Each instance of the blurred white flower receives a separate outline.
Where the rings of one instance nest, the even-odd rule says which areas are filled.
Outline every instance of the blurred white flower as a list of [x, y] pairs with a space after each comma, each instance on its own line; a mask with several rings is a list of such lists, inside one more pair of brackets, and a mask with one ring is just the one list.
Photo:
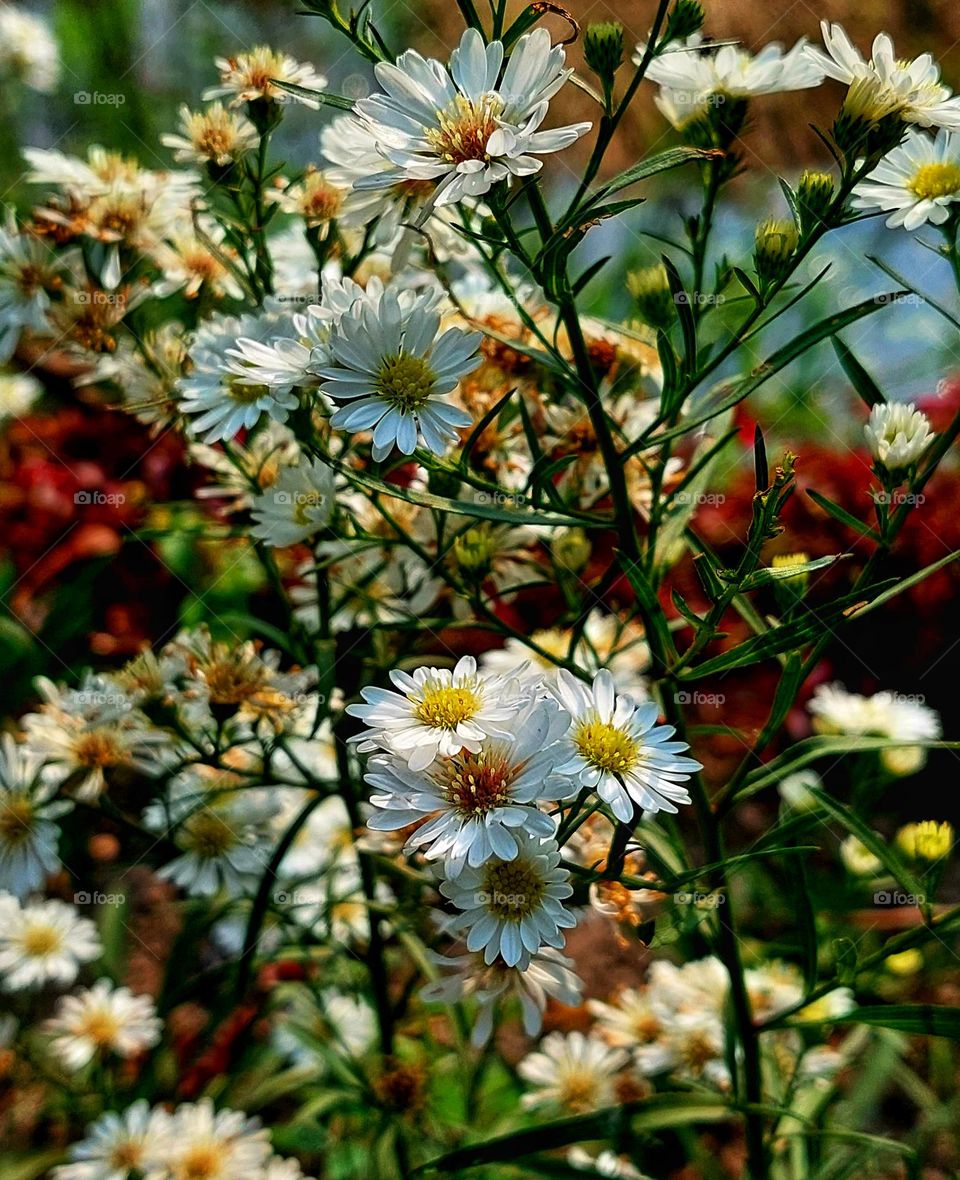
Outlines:
[[108, 979], [100, 979], [90, 988], [60, 999], [55, 1015], [45, 1024], [46, 1031], [55, 1035], [49, 1049], [69, 1071], [79, 1071], [99, 1054], [113, 1053], [122, 1058], [132, 1057], [155, 1045], [159, 1040], [162, 1027], [152, 999], [144, 995], [134, 995], [127, 987], [115, 987]]
[[545, 1107], [569, 1113], [581, 1114], [615, 1105], [617, 1101], [616, 1088], [617, 1075], [629, 1065], [630, 1057], [624, 1050], [611, 1047], [595, 1036], [575, 1031], [565, 1034], [555, 1031], [543, 1038], [537, 1050], [523, 1058], [517, 1068], [518, 1074], [532, 1088], [520, 1099], [525, 1109]]
[[57, 852], [60, 835], [59, 819], [73, 808], [72, 800], [55, 799], [56, 785], [42, 780], [42, 759], [7, 733], [0, 740], [0, 888], [22, 899], [42, 884], [46, 876], [59, 868], [60, 860]]
[[81, 916], [74, 907], [57, 899], [29, 902], [22, 906], [12, 895], [0, 893], [0, 975], [4, 989], [8, 991], [42, 987], [48, 984], [66, 987], [74, 983], [81, 965], [98, 957], [103, 950], [93, 922]]
[[333, 469], [321, 461], [302, 457], [297, 465], [282, 468], [275, 482], [253, 499], [251, 514], [254, 522], [249, 535], [260, 539], [272, 547], [284, 547], [304, 541], [318, 533], [330, 519], [333, 510], [335, 489]]
[[225, 109], [219, 101], [200, 111], [193, 111], [185, 104], [180, 107], [179, 115], [181, 134], [161, 134], [161, 142], [174, 150], [174, 159], [179, 162], [212, 163], [221, 168], [235, 161], [258, 144], [258, 133], [250, 121], [234, 111]]
[[20, 82], [41, 94], [55, 91], [60, 74], [59, 49], [47, 23], [36, 15], [6, 3], [0, 6], [0, 79], [3, 83]]
[[51, 1172], [51, 1180], [125, 1180], [134, 1175], [145, 1180], [164, 1180], [167, 1175], [165, 1160], [170, 1144], [170, 1116], [160, 1107], [153, 1109], [142, 1098], [122, 1112], [107, 1111], [88, 1127], [86, 1137], [70, 1147], [71, 1163], [57, 1166]]
[[276, 102], [298, 101], [315, 109], [319, 109], [320, 103], [306, 95], [294, 94], [275, 85], [277, 81], [288, 83], [309, 90], [321, 91], [326, 87], [327, 80], [308, 64], [298, 62], [287, 54], [262, 45], [230, 58], [217, 57], [214, 61], [221, 75], [219, 85], [207, 88], [203, 93], [203, 100], [229, 98], [231, 107], [264, 99]]

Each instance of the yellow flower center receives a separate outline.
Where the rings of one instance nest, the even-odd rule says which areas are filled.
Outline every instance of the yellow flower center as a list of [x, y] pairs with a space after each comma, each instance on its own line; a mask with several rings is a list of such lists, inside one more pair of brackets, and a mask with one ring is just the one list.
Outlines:
[[184, 825], [185, 844], [201, 857], [211, 859], [217, 858], [235, 846], [238, 842], [237, 834], [221, 816], [207, 809], [202, 809], [189, 818]]
[[73, 751], [75, 759], [80, 765], [95, 769], [111, 766], [123, 761], [126, 756], [126, 750], [116, 735], [104, 730], [96, 730], [80, 735], [75, 742]]
[[597, 1096], [597, 1078], [593, 1073], [577, 1071], [569, 1073], [562, 1077], [558, 1083], [559, 1101], [562, 1106], [575, 1113], [582, 1113], [592, 1110], [596, 1104]]
[[244, 405], [253, 404], [260, 398], [268, 395], [270, 391], [268, 386], [263, 384], [249, 384], [237, 377], [230, 377], [226, 383], [226, 391], [231, 400]]
[[452, 164], [459, 164], [469, 160], [488, 160], [487, 143], [498, 126], [498, 119], [504, 109], [503, 100], [495, 94], [488, 94], [474, 101], [460, 94], [437, 117], [437, 127], [425, 129], [425, 137], [440, 157]]
[[630, 734], [608, 722], [588, 718], [578, 723], [572, 735], [573, 744], [582, 757], [592, 765], [612, 774], [621, 775], [631, 770], [641, 760], [640, 745]]
[[295, 498], [295, 506], [293, 516], [295, 522], [300, 525], [305, 526], [312, 523], [312, 519], [309, 514], [311, 510], [323, 508], [327, 498], [325, 494], [316, 490], [305, 493], [298, 493]]
[[922, 165], [917, 171], [908, 187], [917, 197], [928, 200], [950, 195], [960, 193], [960, 165], [953, 163], [939, 162]]
[[192, 1148], [184, 1155], [178, 1170], [178, 1175], [184, 1180], [207, 1180], [220, 1174], [223, 1160], [223, 1153], [216, 1144], [204, 1144]]
[[501, 920], [518, 923], [525, 917], [536, 911], [544, 895], [545, 884], [536, 865], [520, 857], [513, 861], [490, 861], [484, 868], [482, 880], [483, 903], [489, 912]]
[[436, 377], [425, 358], [401, 352], [395, 356], [384, 358], [376, 379], [376, 393], [401, 409], [417, 409], [426, 403], [434, 386]]
[[21, 944], [24, 951], [28, 956], [40, 958], [48, 956], [58, 950], [63, 942], [60, 932], [53, 927], [44, 925], [37, 925], [26, 928], [21, 939]]
[[421, 699], [415, 710], [415, 717], [425, 725], [432, 728], [453, 729], [460, 723], [470, 718], [479, 709], [481, 701], [478, 695], [471, 687], [464, 686], [428, 685], [423, 690]]
[[109, 1162], [112, 1167], [118, 1170], [132, 1170], [140, 1165], [143, 1160], [144, 1153], [142, 1145], [133, 1143], [129, 1142], [119, 1144], [114, 1148], [109, 1157]]
[[218, 125], [211, 122], [207, 122], [196, 130], [194, 141], [194, 146], [199, 153], [214, 159], [230, 154], [236, 143], [236, 136], [232, 128], [224, 124]]
[[103, 1047], [109, 1046], [115, 1041], [119, 1028], [118, 1020], [106, 1009], [90, 1011], [83, 1020], [78, 1031], [79, 1035], [87, 1037], [97, 1045]]
[[34, 816], [34, 808], [29, 798], [25, 796], [11, 796], [0, 804], [0, 843], [15, 845], [26, 841], [31, 834], [31, 827]]
[[307, 177], [304, 183], [303, 193], [298, 202], [300, 211], [308, 221], [328, 221], [337, 216], [342, 208], [344, 194], [343, 190], [327, 181], [320, 173], [314, 173]]
[[444, 759], [439, 770], [443, 792], [448, 801], [461, 813], [469, 815], [481, 815], [509, 801], [509, 787], [519, 767], [511, 767], [505, 755], [481, 752], [476, 755], [464, 752], [459, 755]]

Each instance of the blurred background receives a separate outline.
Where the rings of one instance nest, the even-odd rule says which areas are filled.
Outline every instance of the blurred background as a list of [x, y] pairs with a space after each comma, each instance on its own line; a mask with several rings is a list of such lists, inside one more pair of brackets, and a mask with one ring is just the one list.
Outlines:
[[[43, 397], [25, 414], [0, 401], [0, 683], [5, 715], [23, 709], [38, 673], [69, 680], [86, 664], [117, 661], [214, 611], [237, 628], [246, 616], [270, 611], [258, 570], [222, 543], [206, 542], [203, 512], [192, 500], [199, 478], [174, 433], [156, 434], [111, 407], [109, 397], [92, 385], [77, 393], [55, 354], [15, 359], [43, 382]], [[0, 46], [0, 192], [25, 216], [38, 196], [24, 180], [20, 146], [33, 145], [83, 155], [92, 142], [124, 151], [154, 170], [172, 165], [159, 135], [174, 130], [180, 104], [200, 105], [200, 93], [217, 79], [214, 59], [266, 42], [318, 67], [336, 92], [356, 99], [371, 90], [371, 68], [327, 25], [286, 0], [52, 0], [16, 6], [45, 20], [59, 46], [59, 76], [38, 90], [18, 79], [15, 45]], [[869, 471], [858, 454], [864, 416], [830, 348], [823, 346], [768, 385], [741, 420], [745, 442], [759, 420], [771, 458], [789, 448], [800, 453], [799, 477], [856, 513], [866, 512]], [[956, 732], [960, 705], [952, 683], [960, 636], [954, 604], [959, 584], [952, 566], [851, 630], [823, 671], [864, 692], [886, 687], [922, 695], [943, 714], [947, 733]], [[707, 34], [740, 39], [750, 48], [817, 35], [821, 16], [841, 21], [864, 50], [878, 29], [890, 31], [903, 57], [930, 50], [940, 58], [947, 83], [960, 84], [960, 7], [952, 0], [828, 0], [815, 11], [804, 3], [747, 4], [740, 0], [715, 0], [707, 5]], [[775, 178], [829, 162], [809, 123], [831, 124], [840, 92], [829, 82], [818, 90], [757, 100], [741, 148], [747, 166], [718, 224], [718, 247], [748, 253], [757, 220], [786, 213]], [[848, 340], [890, 397], [921, 401], [936, 425], [948, 420], [960, 394], [960, 348], [944, 321], [919, 302], [891, 317], [880, 311]], [[802, 315], [823, 315], [892, 285], [866, 257], [879, 254], [935, 296], [951, 301], [948, 269], [937, 257], [874, 218], [834, 236], [814, 261], [832, 261], [832, 281], [821, 285]], [[623, 272], [658, 259], [660, 246], [648, 233], [677, 233], [680, 216], [697, 208], [692, 172], [672, 173], [637, 212], [592, 234], [581, 253], [618, 259], [590, 289], [590, 311], [613, 319], [629, 314]], [[372, 11], [389, 44], [399, 50], [410, 45], [445, 58], [463, 28], [450, 0], [374, 0]], [[906, 534], [897, 560], [910, 571], [960, 547], [960, 478], [948, 463]], [[861, 560], [855, 541], [801, 493], [791, 505], [781, 551], [805, 550], [812, 557], [852, 547], [856, 556], [816, 587], [825, 597], [853, 578]], [[701, 512], [700, 527], [716, 547], [735, 555], [752, 495], [752, 458], [746, 446], [723, 475], [725, 499]], [[653, 86], [644, 88], [607, 161], [612, 172], [674, 138], [652, 103]], [[628, 45], [644, 39], [654, 8], [653, 0], [571, 0], [571, 15], [581, 23], [616, 18], [626, 26]], [[278, 151], [295, 169], [317, 159], [317, 135], [328, 114], [294, 106], [279, 132]], [[767, 705], [767, 688], [757, 676], [724, 690], [747, 730]], [[575, 178], [590, 140], [551, 160], [546, 172], [559, 197]], [[588, 97], [571, 86], [559, 95], [550, 117], [558, 123], [593, 117]], [[942, 770], [933, 757], [923, 789], [937, 798]], [[547, 18], [558, 39], [571, 31], [561, 14]], [[803, 326], [799, 313], [782, 321], [783, 335]], [[582, 69], [579, 46], [572, 44], [569, 60]]]

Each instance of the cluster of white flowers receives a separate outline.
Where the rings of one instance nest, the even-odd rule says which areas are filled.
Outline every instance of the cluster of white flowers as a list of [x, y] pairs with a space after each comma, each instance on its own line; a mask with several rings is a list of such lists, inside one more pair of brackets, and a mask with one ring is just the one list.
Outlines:
[[60, 73], [59, 48], [46, 22], [36, 15], [9, 4], [4, 4], [0, 10], [0, 81], [6, 84], [19, 82], [40, 93], [50, 93], [56, 89]]
[[53, 1180], [126, 1180], [134, 1176], [150, 1180], [232, 1180], [307, 1180], [296, 1162], [273, 1154], [267, 1132], [257, 1120], [227, 1108], [216, 1109], [209, 1098], [180, 1105], [171, 1112], [139, 1100], [122, 1112], [108, 1111], [89, 1127], [86, 1137], [69, 1149], [73, 1162], [55, 1167], [51, 1173]]
[[474, 657], [464, 656], [451, 668], [426, 667], [390, 673], [395, 689], [365, 688], [362, 703], [347, 708], [367, 726], [356, 738], [359, 751], [371, 753], [366, 780], [375, 789], [370, 827], [381, 832], [412, 829], [405, 848], [441, 865], [441, 892], [460, 913], [454, 923], [472, 954], [481, 952], [487, 968], [498, 962], [524, 973], [533, 964], [560, 989], [568, 964], [544, 953], [564, 946], [563, 930], [576, 924], [565, 904], [573, 893], [569, 871], [561, 865], [557, 840], [558, 804], [590, 790], [626, 822], [638, 812], [676, 811], [675, 803], [689, 801], [681, 783], [701, 767], [683, 754], [687, 744], [669, 741], [673, 728], [657, 725], [657, 706], [640, 705], [616, 691], [610, 671], [601, 669], [587, 686], [561, 669], [559, 682], [526, 677], [511, 679], [479, 671]]

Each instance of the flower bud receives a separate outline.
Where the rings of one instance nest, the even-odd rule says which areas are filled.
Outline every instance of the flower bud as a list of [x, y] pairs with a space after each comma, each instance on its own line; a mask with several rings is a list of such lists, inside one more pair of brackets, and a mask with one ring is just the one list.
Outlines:
[[673, 295], [665, 267], [661, 262], [654, 265], [630, 272], [627, 276], [628, 289], [636, 302], [639, 314], [642, 320], [652, 327], [665, 330], [672, 324], [675, 314]]
[[877, 78], [866, 76], [856, 79], [851, 85], [833, 127], [833, 138], [841, 152], [848, 157], [862, 156], [868, 159], [879, 159], [900, 143], [904, 133], [904, 124], [900, 113], [903, 105], [902, 100]]
[[833, 177], [827, 172], [807, 170], [801, 174], [798, 182], [797, 197], [801, 221], [804, 228], [813, 228], [823, 221], [834, 199], [835, 187]]
[[950, 823], [929, 820], [908, 824], [898, 830], [895, 839], [900, 850], [911, 860], [933, 862], [940, 860], [947, 856], [951, 850], [954, 842], [954, 829]]
[[[775, 596], [781, 609], [786, 609], [804, 597], [809, 586], [809, 574], [801, 568], [810, 560], [805, 552], [774, 555], [771, 561], [771, 569], [783, 572], [782, 576], [773, 582]], [[788, 573], [794, 567], [796, 572]]]
[[551, 545], [551, 552], [557, 565], [578, 574], [584, 569], [591, 556], [592, 547], [585, 531], [579, 528], [562, 528], [557, 530]]
[[684, 39], [697, 33], [701, 30], [705, 19], [703, 7], [698, 0], [678, 0], [668, 16], [663, 36], [663, 43]]
[[611, 81], [622, 63], [624, 52], [624, 28], [618, 21], [593, 23], [587, 27], [584, 40], [584, 57], [589, 68], [605, 82]]
[[756, 271], [762, 285], [776, 281], [785, 274], [798, 243], [798, 236], [795, 223], [791, 220], [778, 220], [768, 219], [757, 226], [755, 238], [755, 251], [754, 258]]
[[898, 480], [917, 464], [936, 436], [931, 430], [929, 421], [923, 413], [916, 410], [912, 403], [888, 404], [873, 405], [869, 420], [864, 429], [866, 440], [881, 475]]
[[879, 874], [883, 867], [881, 862], [855, 835], [850, 835], [840, 844], [840, 857], [846, 869], [852, 876], [865, 877], [873, 877]]
[[482, 524], [466, 530], [454, 541], [451, 552], [454, 563], [458, 571], [470, 581], [479, 582], [488, 575], [492, 567], [492, 560], [496, 552], [496, 544], [488, 526]]

